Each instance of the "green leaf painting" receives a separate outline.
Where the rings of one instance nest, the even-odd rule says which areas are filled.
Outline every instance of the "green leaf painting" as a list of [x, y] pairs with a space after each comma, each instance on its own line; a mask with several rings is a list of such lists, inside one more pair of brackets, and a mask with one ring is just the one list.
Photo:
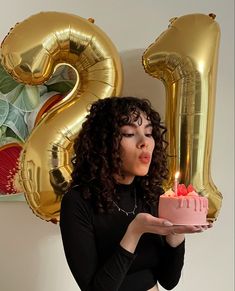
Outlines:
[[[0, 62], [0, 160], [1, 158], [1, 148], [5, 147], [13, 143], [23, 144], [30, 134], [33, 129], [34, 123], [32, 122], [32, 118], [36, 118], [38, 112], [45, 101], [57, 94], [63, 95], [64, 96], [68, 94], [74, 86], [76, 82], [74, 70], [67, 66], [63, 66], [59, 67], [50, 79], [45, 84], [32, 86], [20, 83], [13, 79], [11, 75], [7, 73]], [[1, 193], [0, 189], [0, 201], [24, 201], [24, 197], [22, 193], [10, 194], [12, 193]]]

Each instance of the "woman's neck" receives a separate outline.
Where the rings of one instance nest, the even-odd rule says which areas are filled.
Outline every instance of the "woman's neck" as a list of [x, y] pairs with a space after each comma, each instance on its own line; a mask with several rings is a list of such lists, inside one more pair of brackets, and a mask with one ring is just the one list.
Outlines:
[[122, 177], [118, 175], [114, 175], [114, 177], [115, 181], [119, 184], [123, 184], [127, 185], [131, 184], [134, 180], [135, 177], [133, 176], [128, 176]]

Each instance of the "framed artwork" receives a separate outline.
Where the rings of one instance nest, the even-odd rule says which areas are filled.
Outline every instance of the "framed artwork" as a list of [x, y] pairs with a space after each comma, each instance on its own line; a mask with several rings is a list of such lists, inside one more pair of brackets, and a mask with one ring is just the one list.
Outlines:
[[50, 79], [45, 84], [32, 86], [19, 83], [12, 78], [6, 71], [0, 61], [0, 201], [25, 201], [24, 194], [19, 182], [20, 176], [20, 156], [27, 138], [43, 117], [43, 114], [51, 108], [65, 96], [73, 87], [75, 83], [75, 75], [70, 67], [66, 66], [59, 67]]

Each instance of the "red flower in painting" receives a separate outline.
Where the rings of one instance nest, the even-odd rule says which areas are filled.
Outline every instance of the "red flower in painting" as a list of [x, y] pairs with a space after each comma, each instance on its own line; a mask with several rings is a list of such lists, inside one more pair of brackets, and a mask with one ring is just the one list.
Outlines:
[[20, 144], [15, 143], [11, 143], [0, 147], [0, 191], [1, 195], [12, 194], [16, 194], [20, 192], [17, 188], [18, 181], [17, 180], [18, 173], [19, 169], [19, 165], [18, 163], [22, 147]]

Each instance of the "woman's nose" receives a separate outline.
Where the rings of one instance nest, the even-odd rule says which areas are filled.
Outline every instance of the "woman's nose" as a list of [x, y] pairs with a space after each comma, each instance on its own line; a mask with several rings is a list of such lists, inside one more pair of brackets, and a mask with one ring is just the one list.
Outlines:
[[137, 148], [141, 148], [140, 149], [144, 148], [148, 148], [148, 144], [147, 137], [146, 136], [142, 136], [139, 140], [137, 144]]

